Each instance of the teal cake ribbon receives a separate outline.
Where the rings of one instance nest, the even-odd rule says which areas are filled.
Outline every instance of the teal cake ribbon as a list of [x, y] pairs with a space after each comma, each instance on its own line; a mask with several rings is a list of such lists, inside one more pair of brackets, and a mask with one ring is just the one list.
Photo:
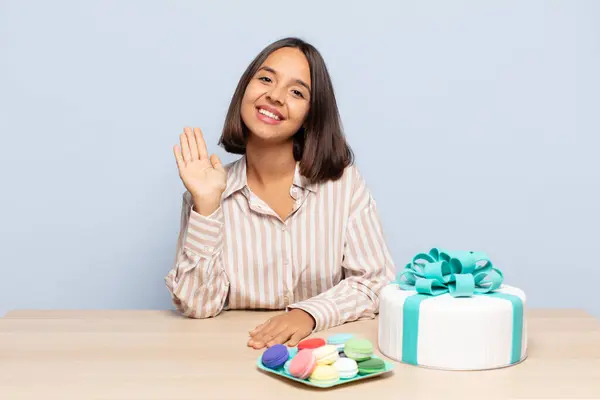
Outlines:
[[511, 301], [513, 313], [511, 364], [518, 362], [521, 357], [523, 321], [523, 304], [520, 297], [495, 291], [502, 286], [503, 274], [499, 269], [495, 268], [485, 252], [463, 251], [449, 251], [433, 248], [427, 253], [420, 253], [413, 257], [412, 261], [405, 266], [404, 270], [398, 273], [396, 282], [402, 290], [417, 291], [415, 295], [409, 296], [405, 301], [403, 309], [403, 342], [402, 361], [411, 364], [418, 365], [417, 349], [418, 345], [419, 312], [421, 302], [433, 297], [446, 294], [456, 297], [471, 297], [475, 295], [483, 295]]

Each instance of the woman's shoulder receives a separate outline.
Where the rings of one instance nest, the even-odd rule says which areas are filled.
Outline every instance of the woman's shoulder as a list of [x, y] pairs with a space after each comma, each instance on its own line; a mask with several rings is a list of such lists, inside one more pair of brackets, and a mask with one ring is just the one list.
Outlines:
[[244, 157], [240, 157], [223, 165], [223, 167], [229, 177], [234, 174], [239, 173], [237, 174], [241, 173], [244, 165], [242, 164], [245, 162]]
[[322, 183], [324, 185], [331, 184], [337, 186], [341, 186], [345, 188], [352, 188], [355, 190], [366, 184], [360, 169], [356, 164], [352, 163], [344, 168], [342, 175], [337, 179]]
[[348, 218], [353, 218], [364, 211], [371, 210], [375, 204], [372, 194], [360, 169], [356, 164], [351, 164], [345, 168], [342, 174], [338, 179], [329, 181], [319, 184], [317, 191], [317, 198], [322, 199], [326, 199], [327, 203], [335, 204], [334, 211], [342, 213]]
[[335, 202], [345, 203], [346, 201], [354, 202], [363, 198], [372, 198], [369, 189], [359, 167], [355, 164], [349, 164], [343, 171], [340, 177], [336, 179], [332, 179], [315, 184], [311, 184], [305, 187], [309, 188], [320, 198], [324, 196], [329, 199], [332, 195]]

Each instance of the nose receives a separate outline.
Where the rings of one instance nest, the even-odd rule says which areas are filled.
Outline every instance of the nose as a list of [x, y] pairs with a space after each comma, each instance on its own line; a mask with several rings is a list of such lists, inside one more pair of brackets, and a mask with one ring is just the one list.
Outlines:
[[284, 104], [285, 98], [284, 89], [278, 85], [274, 85], [271, 90], [267, 92], [267, 97], [270, 101], [274, 103], [278, 103], [282, 105]]

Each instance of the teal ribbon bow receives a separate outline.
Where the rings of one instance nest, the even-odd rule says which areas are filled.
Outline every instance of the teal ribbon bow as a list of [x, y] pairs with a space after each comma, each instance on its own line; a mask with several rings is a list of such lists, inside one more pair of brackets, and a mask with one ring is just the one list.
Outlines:
[[411, 364], [418, 365], [419, 312], [421, 302], [436, 296], [448, 294], [454, 297], [471, 297], [475, 295], [483, 295], [498, 298], [509, 301], [512, 305], [513, 312], [512, 345], [510, 359], [511, 364], [518, 362], [521, 358], [523, 322], [523, 303], [519, 296], [494, 291], [502, 286], [503, 278], [503, 273], [495, 267], [485, 253], [470, 251], [447, 251], [433, 248], [427, 253], [420, 253], [413, 257], [412, 261], [405, 266], [404, 270], [398, 273], [396, 283], [403, 289], [418, 292], [406, 299], [403, 308], [403, 341], [402, 361]]
[[469, 251], [446, 251], [434, 248], [428, 253], [418, 253], [397, 276], [397, 282], [403, 290], [414, 290], [418, 293], [435, 296], [447, 293], [454, 297], [470, 297], [476, 294], [484, 294], [498, 289], [503, 281], [503, 273], [498, 269], [493, 267], [492, 263], [485, 253]]

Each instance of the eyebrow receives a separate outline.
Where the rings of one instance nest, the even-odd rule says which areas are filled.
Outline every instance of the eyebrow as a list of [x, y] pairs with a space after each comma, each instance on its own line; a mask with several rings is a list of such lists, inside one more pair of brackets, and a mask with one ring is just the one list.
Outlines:
[[[267, 66], [264, 66], [258, 69], [260, 70], [264, 70], [271, 73], [275, 75], [277, 75], [277, 72], [273, 69], [272, 68]], [[304, 86], [311, 94], [311, 90], [308, 84], [303, 81], [299, 79], [296, 79], [295, 81], [302, 86]]]

